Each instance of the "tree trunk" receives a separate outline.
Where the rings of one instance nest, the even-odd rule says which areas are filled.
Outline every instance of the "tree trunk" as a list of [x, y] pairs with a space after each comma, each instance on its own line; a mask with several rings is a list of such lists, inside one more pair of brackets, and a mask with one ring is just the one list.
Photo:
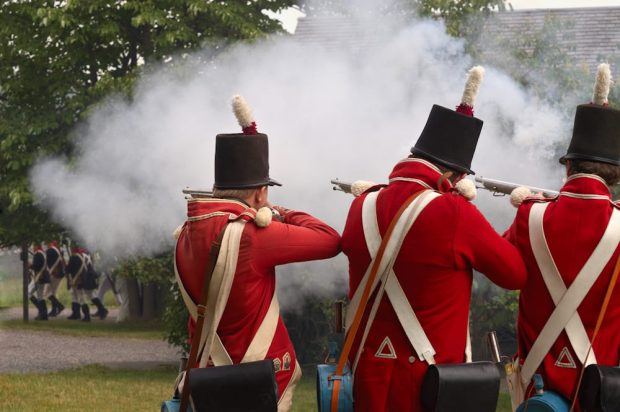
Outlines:
[[144, 285], [143, 292], [143, 305], [142, 318], [145, 320], [150, 320], [155, 318], [157, 313], [157, 305], [158, 291], [157, 285], [153, 282], [149, 282]]
[[136, 278], [127, 278], [126, 280], [128, 303], [128, 320], [134, 320], [139, 319], [142, 315], [142, 297], [140, 291], [140, 286]]
[[22, 295], [23, 301], [23, 321], [28, 323], [29, 317], [29, 304], [28, 287], [30, 279], [29, 278], [28, 248], [28, 244], [24, 243], [21, 247], [21, 255], [23, 274], [23, 291]]

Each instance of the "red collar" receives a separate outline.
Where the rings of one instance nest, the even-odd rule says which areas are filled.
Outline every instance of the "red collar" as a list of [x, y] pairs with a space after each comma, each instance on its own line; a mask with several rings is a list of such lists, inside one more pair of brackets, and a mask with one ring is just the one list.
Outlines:
[[581, 174], [570, 175], [559, 193], [563, 196], [575, 197], [587, 199], [611, 200], [611, 194], [609, 189], [603, 179], [596, 175], [579, 173]]
[[219, 216], [228, 216], [229, 220], [234, 220], [241, 218], [247, 221], [255, 220], [256, 210], [239, 201], [229, 199], [211, 198], [205, 198], [203, 199], [192, 199], [188, 200], [188, 209], [187, 216], [190, 221], [206, 219]]
[[442, 172], [433, 164], [425, 160], [417, 158], [406, 158], [396, 164], [389, 177], [389, 185], [412, 184], [417, 184], [430, 189], [442, 192], [449, 192], [453, 187], [448, 179], [444, 179], [440, 186], [438, 186], [439, 181], [442, 176]]

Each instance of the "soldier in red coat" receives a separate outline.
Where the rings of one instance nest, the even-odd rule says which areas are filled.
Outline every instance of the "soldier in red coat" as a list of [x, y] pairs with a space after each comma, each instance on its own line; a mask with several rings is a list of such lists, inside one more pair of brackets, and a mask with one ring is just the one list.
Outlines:
[[[583, 365], [594, 363], [617, 366], [620, 360], [620, 294], [617, 287], [613, 293], [600, 330], [591, 348], [590, 343], [619, 252], [617, 247], [620, 235], [615, 216], [619, 214], [617, 204], [612, 201], [609, 187], [620, 183], [620, 111], [607, 107], [607, 95], [609, 88], [609, 66], [601, 64], [593, 103], [577, 106], [572, 139], [567, 152], [559, 161], [566, 166], [567, 180], [556, 199], [526, 198], [519, 207], [514, 223], [504, 236], [520, 249], [528, 270], [528, 279], [520, 294], [518, 325], [518, 362], [521, 374], [521, 388], [516, 378], [515, 388], [520, 389], [513, 399], [515, 406], [521, 401], [534, 373], [542, 374], [545, 388], [557, 392], [570, 401], [576, 398], [577, 384]], [[561, 301], [567, 316], [563, 318], [556, 311]], [[561, 299], [565, 295], [571, 295], [571, 299]]]
[[[354, 303], [371, 259], [369, 245], [385, 234], [386, 229], [405, 200], [416, 192], [427, 191], [434, 197], [422, 210], [407, 233], [393, 266], [393, 274], [401, 288], [393, 287], [397, 294], [386, 287], [373, 319], [370, 310], [377, 291], [371, 297], [349, 358], [354, 374], [354, 407], [357, 412], [364, 411], [422, 411], [420, 387], [429, 363], [463, 363], [471, 356], [467, 352], [469, 338], [468, 321], [473, 269], [478, 270], [499, 286], [509, 289], [519, 289], [525, 281], [525, 268], [516, 248], [499, 236], [470, 200], [475, 194], [475, 186], [463, 176], [473, 173], [470, 166], [483, 122], [473, 116], [473, 103], [483, 72], [481, 66], [471, 70], [463, 102], [455, 111], [437, 105], [433, 106], [425, 127], [409, 157], [397, 163], [390, 174], [388, 186], [374, 186], [355, 199], [350, 209], [342, 239], [342, 246], [350, 265], [350, 294]], [[410, 327], [404, 328], [400, 320], [407, 307], [411, 308], [423, 331], [426, 347], [415, 347], [409, 337]], [[376, 213], [371, 213], [367, 222], [365, 216], [368, 199], [375, 195]], [[368, 232], [375, 219], [379, 235]]]
[[[258, 133], [248, 107], [239, 95], [233, 101], [233, 109], [244, 130], [244, 134], [221, 134], [216, 137], [215, 178], [213, 198], [191, 198], [188, 202], [187, 220], [180, 231], [176, 247], [175, 263], [178, 282], [191, 315], [193, 315], [202, 290], [211, 244], [227, 223], [244, 222], [238, 241], [229, 247], [237, 247], [236, 268], [228, 297], [218, 304], [223, 311], [217, 327], [217, 335], [222, 345], [214, 344], [209, 356], [202, 356], [200, 366], [235, 364], [265, 359], [273, 359], [279, 395], [278, 411], [288, 411], [291, 407], [293, 391], [302, 373], [286, 328], [280, 316], [276, 291], [275, 267], [288, 263], [330, 258], [340, 252], [340, 236], [335, 230], [315, 217], [303, 212], [270, 205], [268, 198], [268, 187], [279, 183], [269, 178], [268, 147], [267, 135]], [[193, 332], [195, 315], [189, 321], [190, 336]], [[225, 236], [223, 245], [228, 244]], [[206, 323], [205, 328], [212, 326]]]

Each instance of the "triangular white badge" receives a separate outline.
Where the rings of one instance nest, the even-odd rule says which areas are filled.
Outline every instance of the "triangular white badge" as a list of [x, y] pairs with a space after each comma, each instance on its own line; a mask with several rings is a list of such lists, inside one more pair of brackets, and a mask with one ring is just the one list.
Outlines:
[[396, 359], [397, 357], [393, 346], [389, 338], [390, 337], [386, 337], [381, 344], [379, 348], [375, 354], [375, 356], [379, 358]]
[[563, 368], [576, 368], [576, 364], [567, 347], [564, 347], [562, 350], [555, 363], [555, 366]]

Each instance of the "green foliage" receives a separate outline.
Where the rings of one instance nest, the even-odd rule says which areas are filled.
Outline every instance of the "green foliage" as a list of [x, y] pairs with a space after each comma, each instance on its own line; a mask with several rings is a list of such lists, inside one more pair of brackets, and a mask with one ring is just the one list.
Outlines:
[[138, 279], [143, 282], [154, 282], [167, 285], [170, 279], [174, 279], [174, 273], [172, 252], [166, 252], [150, 258], [142, 257], [129, 258], [121, 262], [114, 272], [120, 276]]
[[406, 0], [405, 3], [408, 3], [417, 8], [419, 15], [427, 17], [441, 18], [445, 23], [447, 32], [451, 35], [457, 37], [463, 37], [474, 32], [479, 25], [476, 17], [487, 17], [492, 11], [505, 10], [505, 0], [469, 0], [465, 1], [457, 0]]
[[335, 333], [334, 326], [335, 313], [334, 312], [334, 298], [329, 298], [307, 297], [303, 303], [301, 308], [294, 310], [282, 313], [283, 319], [294, 347], [299, 362], [304, 365], [309, 364], [322, 363], [326, 357], [327, 353], [328, 341], [334, 341], [338, 343], [342, 342], [342, 336]]
[[189, 318], [189, 314], [182, 298], [180, 291], [176, 282], [171, 281], [169, 284], [169, 292], [166, 296], [166, 300], [165, 309], [162, 318], [162, 322], [165, 333], [164, 337], [168, 343], [180, 349], [183, 353], [188, 354], [190, 349], [187, 325]]
[[490, 360], [486, 345], [486, 332], [496, 331], [502, 355], [510, 356], [516, 352], [516, 325], [519, 295], [517, 291], [508, 291], [496, 286], [483, 276], [476, 274], [474, 278], [474, 283], [470, 308], [470, 324], [474, 359], [485, 359]]
[[19, 245], [23, 242], [57, 237], [61, 229], [52, 223], [49, 215], [40, 208], [30, 189], [28, 177], [30, 168], [38, 158], [48, 156], [73, 156], [75, 147], [71, 132], [77, 123], [85, 119], [92, 108], [105, 97], [113, 93], [130, 95], [135, 80], [151, 63], [170, 65], [185, 58], [188, 51], [210, 44], [255, 39], [281, 30], [280, 22], [267, 15], [264, 11], [276, 12], [292, 5], [295, 0], [253, 0], [245, 2], [208, 2], [201, 0], [94, 0], [88, 1], [0, 0], [2, 11], [0, 15], [0, 211], [0, 245]]

